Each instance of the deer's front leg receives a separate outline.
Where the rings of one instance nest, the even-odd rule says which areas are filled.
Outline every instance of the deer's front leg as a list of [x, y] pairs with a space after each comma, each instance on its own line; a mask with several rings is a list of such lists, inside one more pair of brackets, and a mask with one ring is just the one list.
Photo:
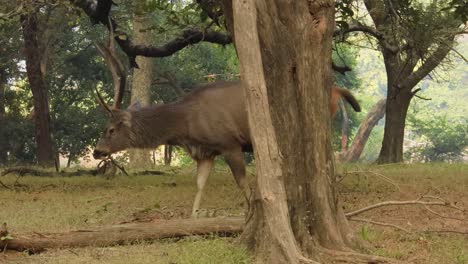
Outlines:
[[202, 160], [197, 160], [197, 184], [198, 192], [197, 192], [193, 206], [192, 213], [192, 217], [196, 217], [197, 216], [197, 212], [199, 209], [203, 192], [203, 190], [205, 186], [210, 173], [213, 166], [214, 160], [212, 159], [200, 159]]

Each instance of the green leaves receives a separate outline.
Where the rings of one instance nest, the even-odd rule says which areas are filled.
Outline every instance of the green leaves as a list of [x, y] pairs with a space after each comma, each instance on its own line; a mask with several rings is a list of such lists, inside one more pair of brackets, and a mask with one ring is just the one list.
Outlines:
[[468, 2], [465, 0], [453, 0], [449, 2], [447, 7], [442, 9], [442, 11], [452, 11], [454, 16], [458, 19], [460, 19], [462, 23], [466, 23], [468, 20]]

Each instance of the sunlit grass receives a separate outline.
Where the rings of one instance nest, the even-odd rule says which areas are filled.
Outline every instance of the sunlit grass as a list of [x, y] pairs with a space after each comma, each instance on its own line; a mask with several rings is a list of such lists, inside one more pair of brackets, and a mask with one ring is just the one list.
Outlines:
[[[165, 175], [119, 176], [109, 180], [94, 176], [66, 177], [44, 177], [22, 176], [18, 181], [22, 186], [13, 191], [0, 187], [0, 222], [7, 222], [11, 234], [34, 232], [44, 233], [96, 227], [113, 224], [159, 213], [171, 212], [170, 217], [189, 217], [192, 204], [196, 191], [195, 168], [191, 166], [181, 169], [156, 168], [163, 171]], [[338, 186], [345, 211], [349, 211], [384, 200], [402, 200], [415, 199], [424, 194], [439, 196], [462, 207], [468, 207], [468, 164], [434, 164], [359, 165], [353, 164], [339, 165], [338, 172], [346, 176]], [[164, 240], [119, 247], [54, 250], [35, 256], [22, 256], [13, 258], [9, 263], [251, 263], [249, 255], [235, 239], [194, 237], [181, 240]], [[434, 234], [418, 233], [408, 234], [389, 228], [351, 222], [357, 236], [373, 245], [367, 252], [370, 253], [423, 264], [447, 263], [468, 264], [468, 237], [458, 234]], [[239, 215], [243, 213], [243, 198], [227, 168], [219, 163], [207, 184], [202, 207], [219, 215]], [[399, 224], [414, 230], [421, 230], [432, 224], [434, 229], [443, 225], [444, 221], [417, 207], [392, 207], [367, 213], [362, 217]], [[6, 185], [11, 186], [17, 180], [17, 175], [8, 175], [0, 178]]]
[[215, 238], [202, 239], [198, 238], [188, 238], [180, 241], [175, 241], [169, 240], [161, 242], [136, 244], [137, 245], [102, 248], [96, 248], [92, 247], [73, 249], [59, 250], [55, 250], [42, 254], [13, 260], [8, 263], [23, 264], [98, 264], [104, 263], [121, 264], [135, 263], [142, 264], [167, 264], [171, 263], [184, 264], [202, 263], [211, 264], [243, 264], [252, 263], [244, 247], [235, 242], [231, 239]]

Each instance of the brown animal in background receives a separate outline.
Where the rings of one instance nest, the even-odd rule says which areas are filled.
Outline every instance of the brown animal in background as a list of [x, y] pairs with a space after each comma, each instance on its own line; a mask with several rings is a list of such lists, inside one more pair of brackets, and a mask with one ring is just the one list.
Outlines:
[[[114, 100], [114, 105], [111, 109], [105, 104], [99, 95], [100, 101], [110, 114], [110, 121], [95, 148], [93, 155], [96, 159], [106, 158], [113, 153], [130, 148], [155, 148], [161, 145], [178, 145], [183, 147], [197, 163], [197, 183], [198, 189], [193, 206], [192, 214], [196, 214], [199, 208], [203, 191], [214, 162], [215, 156], [222, 155], [229, 166], [238, 185], [242, 190], [245, 197], [248, 201], [250, 193], [246, 179], [246, 170], [242, 152], [253, 152], [243, 91], [240, 82], [216, 82], [200, 86], [175, 102], [141, 108], [132, 105], [126, 110], [119, 109], [120, 101]], [[106, 59], [114, 76], [115, 90], [115, 98], [122, 98], [122, 80], [125, 80], [113, 54], [108, 48], [100, 52]], [[330, 108], [333, 115], [336, 111], [337, 100], [342, 96], [359, 112], [359, 105], [348, 91], [333, 87]], [[103, 49], [102, 45], [99, 49]]]
[[333, 118], [336, 113], [338, 108], [338, 102], [340, 98], [344, 98], [352, 107], [356, 112], [360, 112], [361, 108], [359, 104], [355, 98], [349, 90], [344, 89], [337, 86], [333, 86], [331, 90], [330, 105], [330, 111]]

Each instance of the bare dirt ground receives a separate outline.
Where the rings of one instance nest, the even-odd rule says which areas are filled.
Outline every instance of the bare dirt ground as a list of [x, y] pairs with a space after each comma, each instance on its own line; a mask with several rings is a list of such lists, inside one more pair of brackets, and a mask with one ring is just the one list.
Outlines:
[[[188, 218], [196, 189], [193, 168], [176, 169], [157, 168], [164, 171], [165, 175], [119, 176], [110, 180], [91, 176], [69, 177], [40, 177], [8, 175], [0, 178], [2, 182], [11, 187], [17, 179], [20, 184], [12, 190], [0, 186], [0, 222], [6, 222], [12, 235], [68, 231], [132, 221], [154, 221], [158, 219]], [[362, 251], [414, 263], [468, 264], [468, 212], [442, 206], [402, 205], [381, 207], [356, 216], [368, 220], [393, 224], [405, 229], [410, 233], [390, 227], [352, 221], [355, 232], [367, 245]], [[438, 197], [461, 209], [468, 209], [468, 165], [451, 164], [408, 165], [403, 164], [387, 166], [366, 166], [350, 165], [340, 166], [339, 171], [344, 178], [339, 184], [340, 199], [347, 212], [388, 200], [415, 200], [424, 195]], [[136, 243], [132, 245], [101, 248], [94, 247], [54, 250], [30, 256], [25, 253], [12, 252], [0, 253], [0, 263], [252, 263], [249, 254], [236, 238], [223, 238], [212, 236]], [[203, 210], [199, 217], [228, 216], [238, 216], [243, 214], [243, 198], [226, 167], [218, 165], [215, 172], [210, 178], [202, 204]]]

